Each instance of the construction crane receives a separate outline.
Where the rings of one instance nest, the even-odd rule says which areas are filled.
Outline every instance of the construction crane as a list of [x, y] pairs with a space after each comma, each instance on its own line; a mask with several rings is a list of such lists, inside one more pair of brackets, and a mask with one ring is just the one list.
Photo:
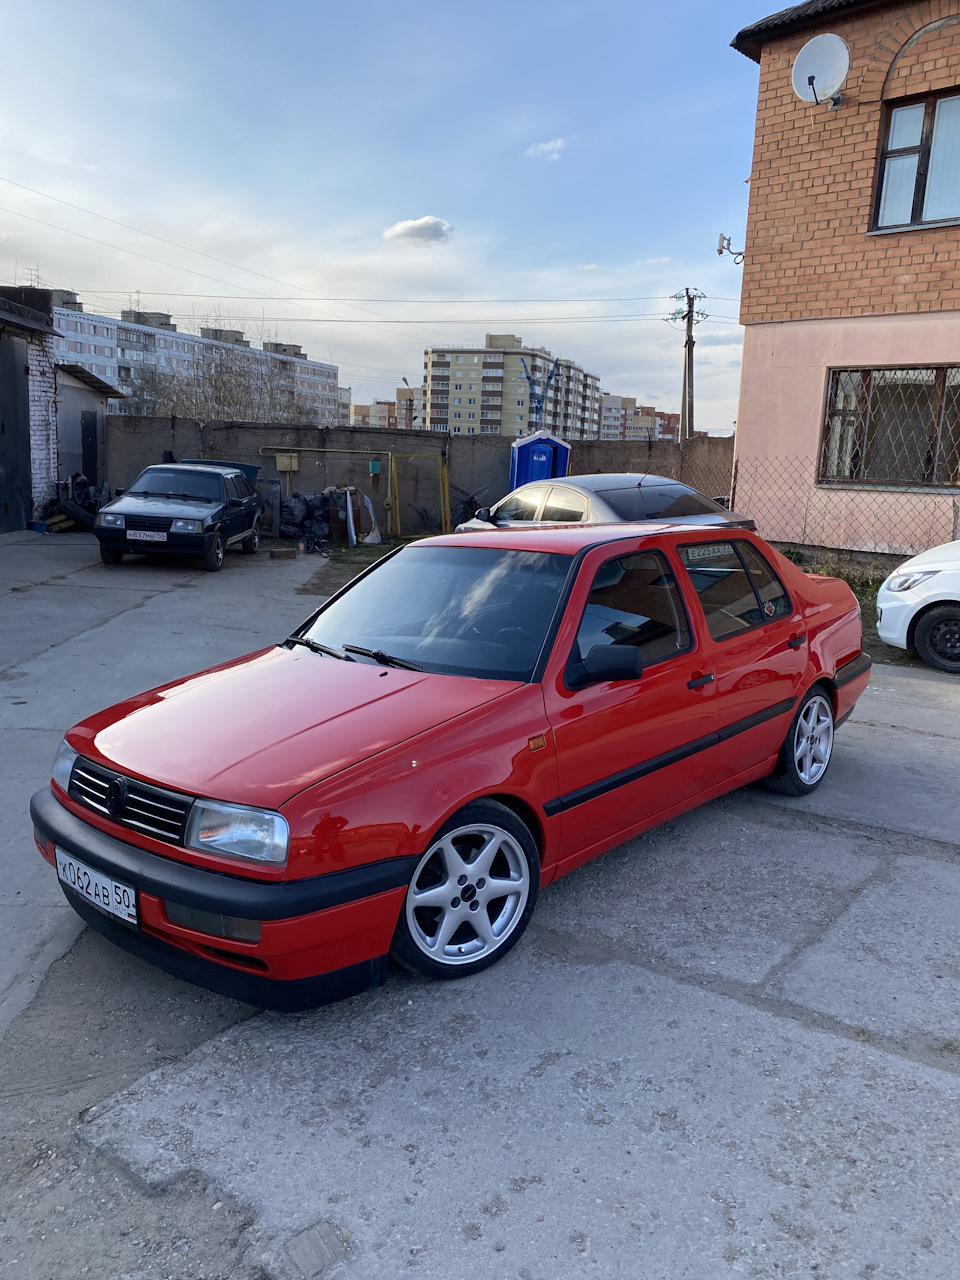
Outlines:
[[559, 365], [559, 357], [555, 359], [548, 375], [542, 392], [538, 391], [529, 369], [525, 358], [521, 357], [521, 362], [523, 373], [529, 388], [530, 398], [534, 411], [534, 420], [536, 432], [542, 430], [543, 409], [551, 384]]

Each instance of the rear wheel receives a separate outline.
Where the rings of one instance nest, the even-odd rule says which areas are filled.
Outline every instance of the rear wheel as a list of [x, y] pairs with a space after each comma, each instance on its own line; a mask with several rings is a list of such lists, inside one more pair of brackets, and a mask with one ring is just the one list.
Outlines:
[[121, 550], [100, 544], [99, 550], [102, 563], [108, 565], [116, 565], [120, 564], [123, 558], [124, 552]]
[[820, 785], [831, 760], [834, 740], [834, 719], [832, 705], [826, 691], [815, 685], [800, 702], [780, 751], [775, 772], [765, 780], [770, 788], [785, 794], [797, 796], [809, 794]]
[[960, 604], [944, 604], [931, 609], [922, 616], [916, 626], [915, 645], [921, 659], [930, 666], [952, 673], [960, 673]]
[[247, 554], [255, 554], [259, 546], [259, 519], [256, 519], [249, 534], [243, 540], [240, 545], [243, 552]]
[[210, 545], [204, 551], [202, 557], [202, 568], [207, 571], [217, 571], [222, 568], [224, 560], [225, 544], [223, 533], [218, 531]]
[[533, 912], [539, 890], [539, 860], [535, 843], [529, 829], [509, 808], [494, 801], [476, 801], [464, 807], [445, 824], [421, 858], [411, 880], [393, 942], [392, 955], [405, 966], [427, 976], [448, 979], [468, 976], [494, 964], [518, 942]]

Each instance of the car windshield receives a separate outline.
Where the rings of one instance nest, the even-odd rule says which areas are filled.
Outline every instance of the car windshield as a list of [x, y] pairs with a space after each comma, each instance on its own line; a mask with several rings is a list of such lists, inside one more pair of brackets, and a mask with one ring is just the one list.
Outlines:
[[412, 545], [387, 560], [328, 606], [303, 635], [309, 640], [343, 651], [346, 646], [357, 646], [409, 662], [429, 672], [521, 681], [531, 677], [572, 560], [566, 555], [489, 548]]
[[597, 490], [597, 495], [607, 503], [620, 519], [629, 521], [659, 519], [680, 519], [686, 517], [706, 515], [723, 518], [727, 515], [725, 509], [705, 496], [677, 484], [657, 484], [653, 483], [613, 489]]
[[146, 494], [158, 496], [183, 496], [210, 501], [219, 501], [221, 497], [219, 476], [211, 472], [191, 471], [175, 469], [149, 468], [142, 473], [130, 486], [127, 492], [133, 494]]

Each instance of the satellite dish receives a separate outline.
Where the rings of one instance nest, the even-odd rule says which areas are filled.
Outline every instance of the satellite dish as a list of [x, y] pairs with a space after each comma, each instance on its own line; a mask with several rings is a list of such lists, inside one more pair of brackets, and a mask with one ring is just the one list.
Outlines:
[[842, 87], [849, 72], [850, 56], [846, 43], [840, 36], [833, 34], [822, 34], [812, 38], [801, 48], [794, 61], [792, 73], [792, 85], [795, 93], [802, 101], [810, 103], [824, 103], [834, 98]]

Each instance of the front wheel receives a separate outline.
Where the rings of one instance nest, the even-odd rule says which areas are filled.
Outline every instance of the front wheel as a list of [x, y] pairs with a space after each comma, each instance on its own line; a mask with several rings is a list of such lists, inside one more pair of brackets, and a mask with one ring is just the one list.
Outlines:
[[772, 789], [788, 795], [799, 796], [809, 794], [820, 785], [831, 760], [834, 741], [834, 714], [829, 697], [821, 687], [815, 686], [801, 700], [781, 749], [774, 773], [766, 779], [767, 785]]
[[222, 532], [218, 531], [210, 544], [204, 551], [202, 555], [202, 568], [206, 571], [217, 571], [221, 569], [224, 561], [225, 543]]
[[117, 565], [121, 563], [123, 558], [124, 552], [118, 549], [100, 544], [99, 550], [102, 563], [108, 565]]
[[391, 948], [393, 956], [407, 968], [431, 977], [447, 979], [469, 976], [494, 964], [518, 942], [533, 912], [539, 889], [539, 860], [535, 843], [529, 829], [509, 808], [495, 801], [476, 801], [465, 806], [444, 825], [420, 860], [411, 881]]
[[919, 655], [926, 664], [949, 673], [960, 673], [960, 605], [944, 604], [931, 609], [920, 618], [916, 628], [915, 645]]

